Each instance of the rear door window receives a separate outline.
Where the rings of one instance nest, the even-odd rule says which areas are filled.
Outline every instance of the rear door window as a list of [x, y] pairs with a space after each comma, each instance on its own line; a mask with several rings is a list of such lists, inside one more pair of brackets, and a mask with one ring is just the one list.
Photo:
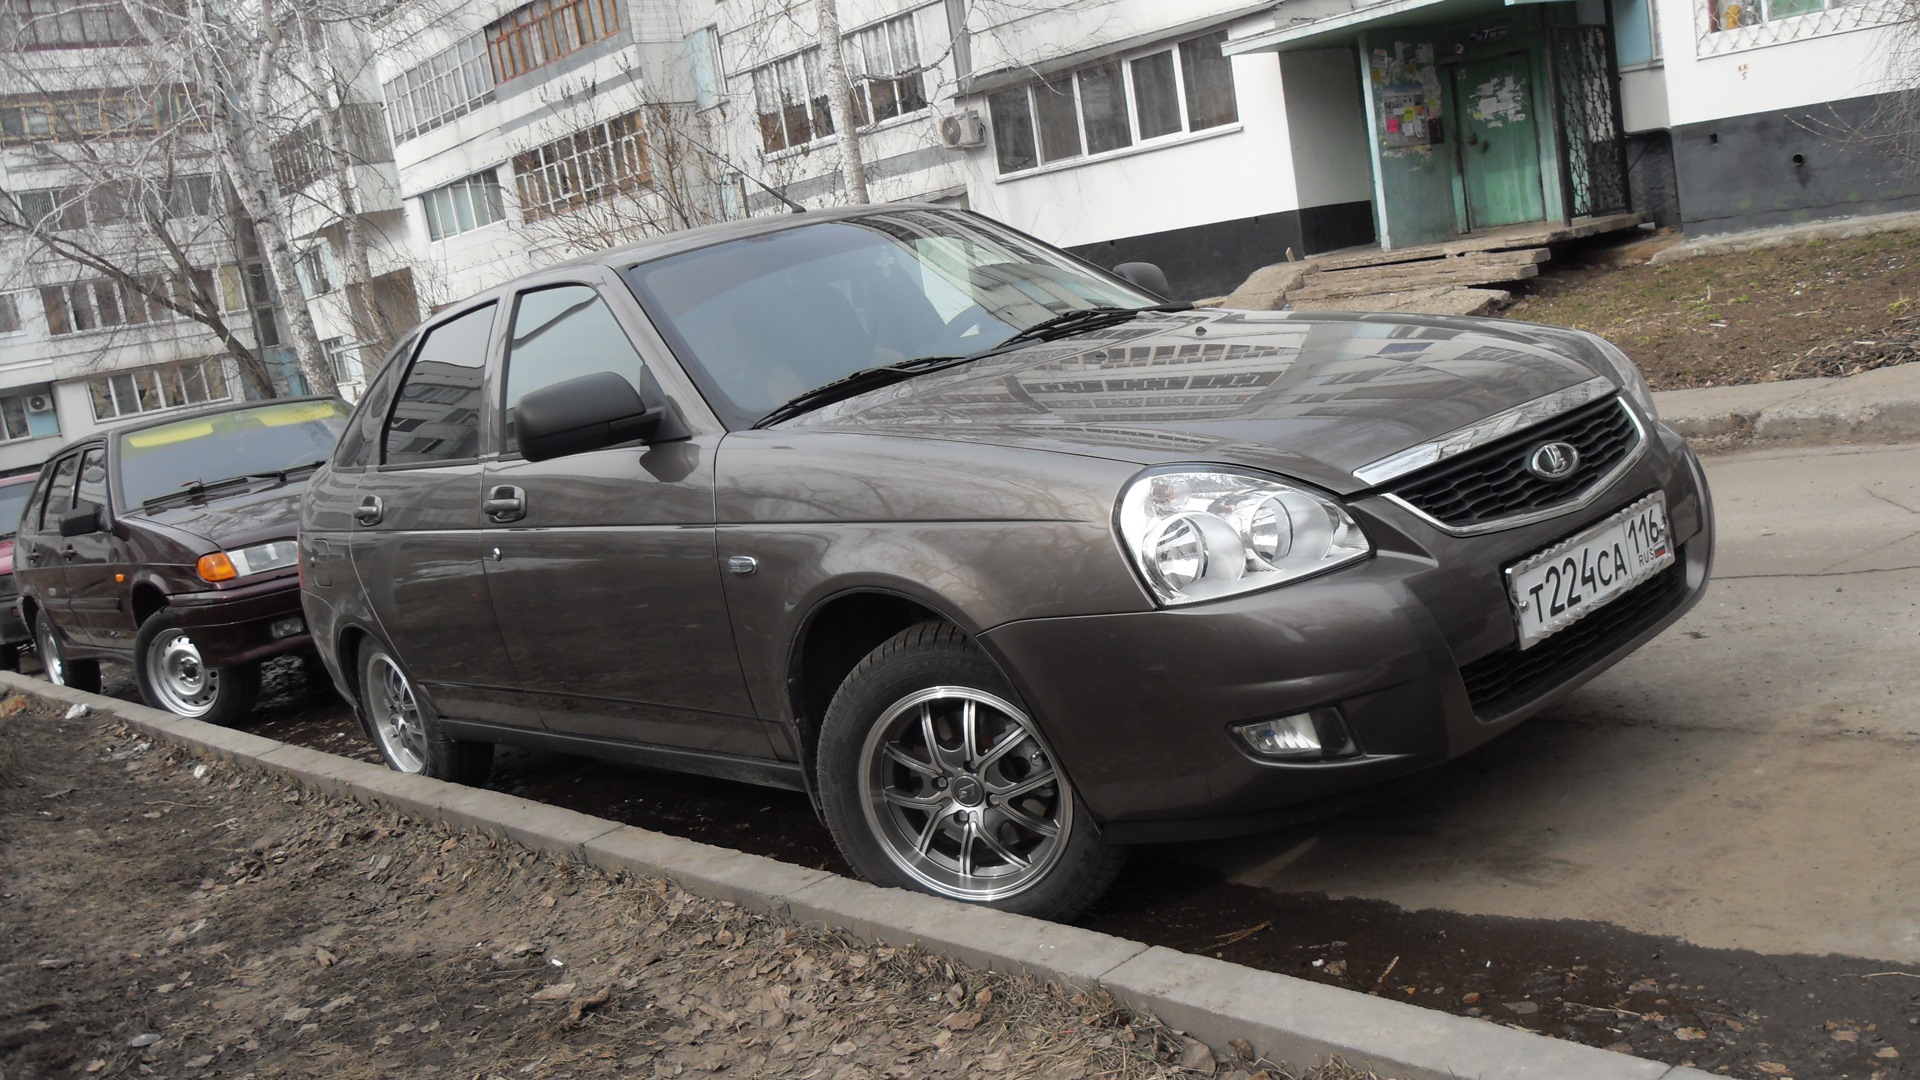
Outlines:
[[520, 401], [529, 393], [573, 378], [611, 370], [639, 387], [642, 359], [595, 288], [585, 285], [564, 285], [522, 293], [515, 309], [506, 362], [505, 391], [506, 438], [501, 447], [503, 451], [515, 450], [514, 414]]
[[491, 327], [496, 305], [489, 303], [428, 330], [401, 384], [383, 434], [383, 460], [388, 464], [433, 464], [477, 458], [482, 390]]
[[95, 446], [85, 451], [82, 457], [78, 475], [77, 497], [74, 505], [85, 503], [104, 508], [107, 504], [106, 468], [104, 447]]
[[47, 495], [41, 506], [39, 525], [42, 531], [52, 529], [57, 531], [59, 519], [73, 504], [74, 482], [78, 471], [79, 457], [77, 453], [62, 458], [56, 463], [48, 488]]

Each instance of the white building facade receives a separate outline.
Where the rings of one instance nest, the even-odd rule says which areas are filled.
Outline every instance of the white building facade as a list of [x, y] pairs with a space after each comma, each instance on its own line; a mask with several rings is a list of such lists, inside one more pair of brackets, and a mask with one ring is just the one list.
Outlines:
[[[1100, 263], [1155, 261], [1182, 298], [1220, 294], [1266, 263], [1360, 245], [1408, 246], [1504, 225], [1636, 212], [1696, 234], [1920, 207], [1920, 188], [1870, 136], [1883, 107], [1915, 80], [1889, 66], [1909, 29], [1891, 0], [1402, 0], [1356, 5], [1350, 0], [1092, 0], [1052, 6], [1013, 0], [837, 0], [850, 101], [833, 108], [818, 0], [416, 0], [371, 26], [334, 25], [326, 54], [337, 68], [336, 110], [356, 159], [344, 185], [291, 136], [277, 148], [306, 305], [344, 391], [352, 397], [382, 344], [425, 313], [541, 265], [654, 233], [845, 200], [841, 121], [854, 128], [871, 198], [970, 207]], [[33, 466], [57, 443], [124, 416], [239, 393], [237, 373], [199, 326], [135, 311], [69, 266], [16, 254], [0, 293], [0, 472]], [[245, 245], [209, 232], [195, 263], [252, 342], [275, 349], [274, 299]], [[0, 93], [0, 180], [44, 203], [63, 182], [41, 153], [29, 95]], [[218, 199], [183, 189], [178, 212], [219, 217]], [[356, 312], [342, 281], [371, 280]], [[85, 41], [45, 50], [71, 64]], [[368, 304], [392, 333], [368, 334]], [[75, 228], [115, 228], [80, 214]]]

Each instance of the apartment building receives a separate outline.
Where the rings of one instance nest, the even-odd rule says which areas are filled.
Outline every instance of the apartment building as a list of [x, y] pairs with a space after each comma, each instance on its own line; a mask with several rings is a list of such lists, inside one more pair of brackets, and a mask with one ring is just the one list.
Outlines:
[[133, 416], [232, 398], [245, 393], [246, 375], [219, 333], [184, 315], [198, 296], [212, 298], [210, 317], [246, 350], [269, 354], [284, 384], [292, 359], [279, 345], [275, 298], [260, 265], [250, 230], [235, 220], [203, 136], [186, 117], [189, 87], [144, 81], [127, 45], [135, 36], [123, 13], [44, 0], [9, 0], [0, 7], [0, 44], [10, 60], [0, 72], [0, 297], [0, 475], [32, 470], [59, 444]]

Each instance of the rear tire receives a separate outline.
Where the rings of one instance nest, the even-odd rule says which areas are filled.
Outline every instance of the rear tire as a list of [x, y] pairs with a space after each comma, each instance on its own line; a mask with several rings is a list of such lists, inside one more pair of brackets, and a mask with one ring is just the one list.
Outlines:
[[492, 743], [453, 739], [445, 734], [437, 715], [414, 688], [410, 678], [390, 649], [382, 643], [369, 640], [359, 656], [359, 692], [363, 721], [389, 767], [399, 772], [426, 776], [471, 786], [484, 785], [490, 773], [495, 749]]
[[1003, 675], [963, 632], [949, 624], [928, 622], [904, 630], [868, 654], [837, 690], [824, 720], [817, 754], [818, 786], [827, 822], [840, 850], [861, 876], [876, 883], [907, 888], [1047, 919], [1070, 920], [1105, 892], [1125, 862], [1126, 849], [1108, 843], [1038, 728]]
[[205, 664], [191, 636], [183, 629], [176, 614], [164, 608], [147, 617], [135, 638], [134, 667], [142, 698], [151, 706], [180, 716], [222, 726], [233, 727], [245, 719], [258, 698], [261, 682], [260, 665], [255, 663], [216, 667]]
[[91, 693], [98, 693], [102, 687], [98, 660], [65, 660], [58, 632], [47, 615], [43, 612], [35, 614], [34, 623], [34, 635], [45, 678], [52, 683]]

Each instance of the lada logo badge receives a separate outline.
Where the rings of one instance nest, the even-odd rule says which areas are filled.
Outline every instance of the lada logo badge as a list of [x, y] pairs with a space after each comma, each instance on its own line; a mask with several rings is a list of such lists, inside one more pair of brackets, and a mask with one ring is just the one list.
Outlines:
[[1543, 479], [1550, 480], [1562, 479], [1573, 473], [1579, 465], [1579, 452], [1572, 444], [1562, 441], [1544, 443], [1535, 448], [1527, 458], [1527, 467], [1530, 472]]

